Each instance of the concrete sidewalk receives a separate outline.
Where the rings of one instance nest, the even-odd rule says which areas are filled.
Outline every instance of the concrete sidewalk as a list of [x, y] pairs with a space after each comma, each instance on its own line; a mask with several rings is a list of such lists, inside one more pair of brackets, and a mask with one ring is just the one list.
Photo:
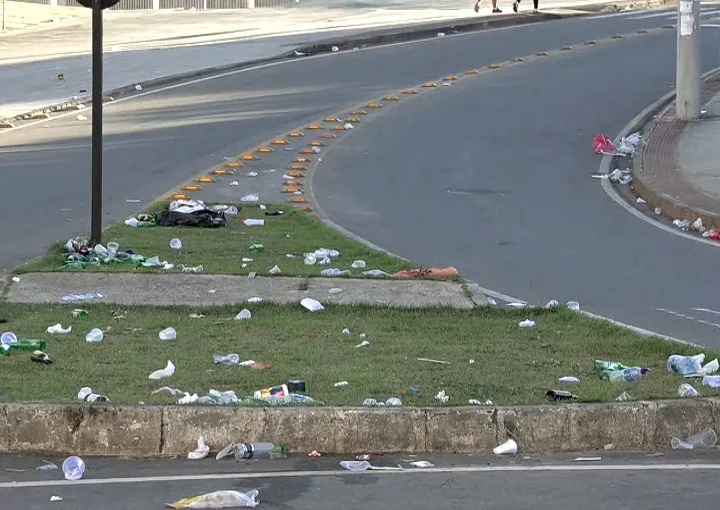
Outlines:
[[[105, 27], [105, 92], [144, 81], [243, 62], [273, 58], [318, 39], [345, 38], [379, 28], [391, 28], [460, 19], [473, 20], [491, 17], [490, 7], [483, 7], [477, 16], [469, 5], [464, 9], [300, 9], [223, 11], [137, 12], [107, 12]], [[0, 37], [0, 91], [0, 119], [9, 118], [91, 93], [90, 22], [89, 17], [79, 17], [73, 25], [58, 24], [56, 28]], [[585, 6], [598, 6], [598, 0], [560, 0], [543, 5], [544, 12], [572, 12]], [[63, 80], [57, 78], [62, 72]]]
[[660, 208], [663, 216], [673, 219], [695, 221], [701, 217], [705, 228], [720, 230], [720, 146], [717, 142], [720, 138], [720, 74], [716, 74], [704, 81], [702, 93], [705, 112], [700, 121], [688, 123], [676, 119], [674, 101], [646, 126], [643, 133], [647, 140], [643, 150], [636, 155], [633, 162], [634, 174], [633, 186], [636, 192], [647, 201], [650, 210]]
[[[21, 274], [18, 282], [11, 283], [6, 294], [8, 302], [29, 303], [61, 303], [63, 296], [98, 293], [104, 297], [91, 301], [129, 306], [138, 305], [169, 306], [217, 306], [242, 304], [252, 297], [260, 297], [265, 301], [279, 303], [298, 303], [307, 296], [323, 303], [350, 305], [358, 304], [404, 308], [449, 307], [464, 309], [488, 303], [482, 295], [469, 297], [469, 292], [459, 283], [451, 281], [329, 278], [259, 277], [252, 279], [243, 276], [139, 273], [87, 272], [49, 272]], [[329, 291], [340, 288], [342, 292]]]

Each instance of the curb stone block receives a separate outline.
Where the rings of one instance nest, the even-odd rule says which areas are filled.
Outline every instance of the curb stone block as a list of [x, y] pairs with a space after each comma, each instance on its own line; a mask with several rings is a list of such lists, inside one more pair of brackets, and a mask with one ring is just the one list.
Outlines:
[[427, 438], [426, 451], [431, 452], [458, 453], [475, 453], [481, 451], [491, 451], [498, 443], [496, 423], [497, 411], [492, 408], [471, 407], [467, 408], [426, 409], [427, 426]]
[[655, 404], [648, 402], [634, 402], [636, 403], [598, 404], [581, 406], [575, 405], [569, 409], [569, 433], [564, 450], [588, 450], [597, 449], [602, 450], [605, 444], [612, 443], [616, 449], [627, 450], [638, 450], [652, 447], [655, 427]]
[[673, 436], [683, 439], [699, 432], [706, 428], [711, 427], [718, 431], [715, 409], [720, 403], [703, 399], [688, 399], [686, 405], [678, 406], [663, 402], [654, 403], [656, 418], [655, 434], [651, 442], [657, 444], [669, 444]]
[[563, 451], [569, 448], [571, 409], [568, 405], [558, 405], [552, 408], [534, 406], [525, 408], [521, 407], [502, 409], [497, 409], [498, 434], [497, 445], [509, 438], [514, 438], [523, 451], [539, 452], [544, 451]]
[[158, 455], [161, 451], [162, 417], [162, 408], [88, 406], [82, 406], [82, 419], [73, 436], [75, 449], [81, 448], [90, 455], [121, 455], [129, 451], [137, 452], [142, 455]]
[[262, 408], [200, 407], [191, 406], [185, 407], [169, 406], [163, 410], [163, 437], [162, 454], [172, 455], [185, 453], [196, 449], [198, 437], [203, 436], [208, 444], [214, 451], [218, 451], [232, 442], [243, 441], [247, 442], [270, 441], [276, 437], [269, 438], [265, 435], [266, 427], [266, 410]]
[[315, 450], [331, 454], [354, 449], [356, 431], [352, 420], [344, 410], [329, 408], [278, 408], [267, 411], [264, 440], [287, 446], [287, 453], [306, 453]]
[[338, 450], [344, 452], [355, 450], [359, 453], [369, 453], [422, 452], [426, 451], [426, 418], [424, 410], [415, 409], [402, 411], [393, 409], [375, 410], [360, 408], [348, 412], [349, 416], [355, 423], [356, 436], [354, 444], [347, 445], [347, 448]]
[[72, 452], [74, 444], [73, 435], [83, 420], [82, 408], [78, 406], [41, 406], [21, 404], [5, 404], [8, 447], [8, 451], [14, 452], [33, 453], [54, 452], [63, 454]]
[[10, 436], [12, 429], [10, 421], [7, 416], [7, 405], [3, 403], [0, 407], [0, 452], [5, 452], [10, 451], [12, 443]]

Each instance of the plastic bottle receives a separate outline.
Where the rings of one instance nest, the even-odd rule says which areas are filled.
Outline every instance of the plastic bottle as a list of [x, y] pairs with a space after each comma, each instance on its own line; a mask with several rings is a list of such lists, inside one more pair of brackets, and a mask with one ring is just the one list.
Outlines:
[[31, 352], [44, 350], [46, 346], [46, 341], [41, 339], [36, 340], [20, 340], [14, 343], [8, 344], [2, 344], [0, 347], [0, 356], [8, 355], [15, 351], [26, 351]]
[[70, 457], [66, 458], [62, 465], [62, 469], [66, 480], [77, 480], [81, 479], [85, 471], [85, 464], [83, 460], [79, 457], [75, 456]]
[[647, 373], [647, 369], [642, 368], [638, 367], [632, 367], [622, 370], [617, 370], [609, 372], [608, 379], [612, 382], [632, 382], [636, 381], [640, 379]]
[[276, 447], [273, 443], [263, 442], [261, 443], [241, 443], [236, 445], [235, 450], [235, 456], [236, 460], [245, 459], [250, 459], [255, 457], [268, 455], [276, 449]]

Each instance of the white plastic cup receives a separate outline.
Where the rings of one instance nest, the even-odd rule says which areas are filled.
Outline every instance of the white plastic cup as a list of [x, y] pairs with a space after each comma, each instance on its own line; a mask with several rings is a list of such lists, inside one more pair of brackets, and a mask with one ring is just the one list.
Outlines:
[[174, 250], [181, 250], [183, 245], [181, 240], [178, 238], [174, 238], [170, 240], [170, 248]]
[[103, 341], [104, 335], [102, 331], [98, 328], [93, 328], [86, 336], [86, 342], [94, 343], [98, 343]]
[[710, 448], [716, 445], [717, 439], [717, 435], [713, 428], [707, 428], [702, 431], [689, 437], [683, 441], [675, 437], [671, 439], [671, 446], [673, 450], [692, 450], [698, 448]]
[[7, 345], [17, 343], [18, 340], [16, 335], [12, 332], [4, 332], [0, 337], [0, 344], [5, 345]]
[[518, 450], [517, 443], [513, 439], [509, 439], [493, 449], [493, 453], [497, 455], [512, 454], [516, 454]]
[[176, 331], [173, 327], [169, 327], [157, 333], [160, 340], [167, 341], [175, 340], [176, 338]]
[[62, 468], [63, 472], [66, 480], [78, 480], [82, 478], [84, 474], [85, 470], [85, 465], [84, 461], [80, 457], [74, 456], [70, 456], [63, 461]]
[[109, 242], [107, 245], [107, 251], [109, 256], [115, 258], [119, 249], [119, 244], [115, 242]]

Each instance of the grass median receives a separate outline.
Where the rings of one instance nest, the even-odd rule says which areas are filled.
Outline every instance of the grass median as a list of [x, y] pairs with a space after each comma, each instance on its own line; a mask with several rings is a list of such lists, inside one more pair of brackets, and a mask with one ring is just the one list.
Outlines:
[[[405, 261], [371, 248], [345, 237], [308, 214], [289, 206], [268, 206], [268, 210], [283, 211], [279, 216], [268, 216], [256, 205], [243, 205], [239, 215], [227, 217], [227, 226], [215, 228], [185, 227], [162, 227], [134, 228], [121, 223], [109, 227], [103, 234], [103, 243], [116, 242], [123, 251], [128, 249], [147, 258], [158, 256], [161, 261], [167, 261], [179, 268], [181, 264], [191, 267], [202, 265], [204, 273], [219, 274], [246, 275], [253, 271], [263, 275], [276, 265], [281, 269], [281, 276], [319, 276], [322, 269], [335, 268], [351, 271], [353, 277], [360, 277], [363, 270], [378, 269], [391, 273], [416, 266]], [[44, 257], [32, 261], [18, 268], [17, 272], [57, 271], [63, 269], [65, 240], [55, 244]], [[130, 262], [113, 264], [103, 264], [68, 270], [85, 271], [122, 271], [163, 272], [158, 268], [146, 268]], [[333, 259], [329, 265], [306, 265], [302, 254], [314, 252], [320, 248], [333, 249], [341, 253], [342, 257]], [[245, 226], [242, 220], [249, 218], [266, 220], [264, 226]], [[170, 248], [170, 240], [178, 237], [182, 242], [182, 249], [176, 252]], [[352, 269], [351, 265], [354, 260], [365, 260], [366, 269]], [[159, 203], [146, 212], [153, 213], [167, 208], [168, 203]], [[262, 251], [252, 251], [249, 246], [263, 244]], [[243, 262], [242, 258], [251, 258], [253, 262]]]
[[[17, 333], [19, 338], [46, 338], [51, 365], [30, 362], [30, 353], [16, 353], [0, 358], [3, 401], [75, 402], [80, 388], [86, 385], [118, 404], [170, 404], [178, 399], [166, 393], [151, 395], [152, 390], [165, 385], [203, 396], [210, 389], [235, 391], [238, 396], [251, 395], [256, 390], [299, 378], [306, 381], [308, 396], [327, 405], [360, 405], [366, 397], [384, 401], [394, 395], [410, 406], [440, 405], [434, 396], [443, 389], [449, 397], [447, 405], [466, 405], [469, 399], [490, 400], [497, 405], [543, 403], [547, 389], [564, 389], [557, 379], [564, 376], [577, 376], [581, 383], [563, 387], [578, 395], [581, 402], [612, 401], [625, 390], [636, 399], [675, 398], [682, 378], [668, 373], [665, 364], [669, 354], [697, 354], [694, 348], [660, 340], [641, 337], [613, 325], [564, 310], [529, 310], [507, 311], [484, 307], [471, 310], [410, 310], [330, 305], [324, 311], [312, 313], [296, 305], [260, 304], [247, 305], [253, 316], [248, 320], [233, 320], [241, 307], [204, 309], [139, 307], [123, 308], [97, 304], [80, 305], [90, 313], [87, 319], [72, 317], [74, 306], [4, 304], [0, 319], [8, 320], [0, 328]], [[635, 383], [602, 382], [593, 367], [593, 359], [607, 359], [650, 368], [650, 375]], [[266, 371], [213, 364], [213, 355], [237, 353], [241, 359], [272, 364]], [[169, 359], [177, 366], [174, 376], [157, 382], [147, 379], [151, 372], [164, 367]], [[104, 329], [105, 339], [99, 344], [87, 343], [84, 336], [94, 327]], [[45, 328], [59, 322], [72, 328], [71, 334], [48, 336]], [[165, 342], [158, 339], [158, 332], [170, 325], [177, 330], [177, 340]], [[537, 322], [535, 328], [519, 328], [518, 323], [529, 317]], [[695, 384], [705, 397], [718, 392]], [[427, 363], [416, 358], [436, 359], [450, 364]], [[716, 351], [706, 351], [709, 360], [719, 355]], [[349, 381], [348, 387], [334, 387], [339, 381]], [[203, 314], [204, 318], [191, 318], [190, 314]], [[365, 339], [370, 344], [356, 348]]]

